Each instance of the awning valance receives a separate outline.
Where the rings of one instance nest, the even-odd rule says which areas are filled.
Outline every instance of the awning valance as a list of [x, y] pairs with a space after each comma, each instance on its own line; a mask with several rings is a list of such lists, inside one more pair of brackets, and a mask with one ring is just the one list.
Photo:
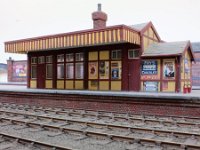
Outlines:
[[122, 25], [118, 26], [108, 27], [104, 29], [94, 30], [95, 29], [82, 31], [54, 35], [39, 37], [33, 38], [20, 40], [5, 42], [5, 52], [12, 53], [26, 53], [36, 51], [52, 50], [57, 49], [63, 49], [68, 48], [79, 47], [108, 44], [122, 43], [123, 42], [128, 43], [132, 43], [138, 45], [140, 45], [140, 36], [138, 31], [136, 31], [129, 27], [124, 25]]

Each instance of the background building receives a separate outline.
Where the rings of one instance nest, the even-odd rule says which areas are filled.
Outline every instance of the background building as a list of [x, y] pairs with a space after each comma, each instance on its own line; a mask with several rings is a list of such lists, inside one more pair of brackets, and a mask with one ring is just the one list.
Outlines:
[[197, 43], [192, 43], [192, 47], [194, 52], [195, 58], [195, 63], [193, 63], [192, 68], [192, 80], [193, 86], [199, 86], [200, 88], [200, 42], [195, 42]]
[[11, 56], [7, 61], [8, 74], [7, 79], [8, 77], [8, 82], [27, 82], [27, 62], [26, 60], [22, 60], [18, 61], [12, 60]]

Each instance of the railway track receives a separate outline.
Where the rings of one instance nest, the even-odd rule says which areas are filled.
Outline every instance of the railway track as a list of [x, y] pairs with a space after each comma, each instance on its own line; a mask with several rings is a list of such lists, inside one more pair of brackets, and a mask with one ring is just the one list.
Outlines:
[[146, 115], [121, 113], [112, 112], [100, 111], [89, 110], [77, 109], [73, 109], [53, 108], [55, 109], [50, 108], [46, 108], [42, 107], [43, 108], [34, 107], [27, 105], [22, 105], [16, 106], [14, 103], [14, 108], [12, 105], [8, 104], [4, 104], [3, 106], [0, 104], [1, 107], [5, 106], [7, 108], [15, 109], [20, 110], [31, 111], [35, 113], [36, 112], [52, 113], [58, 114], [62, 115], [60, 114], [71, 116], [90, 117], [103, 118], [107, 118], [112, 120], [122, 120], [131, 122], [137, 122], [135, 121], [146, 123], [154, 123], [166, 125], [166, 126], [172, 124], [179, 126], [199, 126], [200, 124], [200, 117], [195, 117], [181, 116], [183, 117], [177, 116], [171, 116], [165, 115], [167, 116], [159, 115]]
[[[1, 108], [0, 109], [0, 131], [6, 131], [6, 127], [12, 126], [12, 132], [8, 134], [16, 133], [15, 129], [26, 130], [25, 135], [30, 134], [30, 130], [36, 130], [36, 133], [41, 134], [45, 131], [54, 137], [67, 136], [68, 138], [64, 140], [66, 144], [68, 139], [75, 139], [76, 145], [81, 145], [81, 147], [71, 145], [68, 148], [64, 143], [59, 147], [54, 146], [54, 149], [64, 148], [69, 149], [115, 149], [126, 150], [138, 148], [139, 149], [167, 149], [171, 148], [178, 149], [200, 149], [200, 126], [199, 127], [200, 122], [197, 118], [191, 118], [196, 121], [192, 123], [190, 117], [190, 122], [187, 122], [184, 117], [184, 122], [171, 121], [166, 125], [163, 120], [159, 120], [159, 118], [154, 116], [153, 119], [146, 119], [148, 116], [139, 116], [143, 123], [141, 124], [134, 123], [139, 119], [129, 115], [127, 120], [127, 116], [112, 115], [106, 112], [102, 113], [88, 112], [89, 111], [67, 109], [63, 110], [57, 109], [44, 109], [35, 107], [0, 104]], [[155, 124], [149, 125], [150, 122], [154, 124], [157, 118], [161, 129], [155, 128]], [[179, 125], [186, 128], [181, 131]], [[33, 141], [39, 142], [41, 140], [35, 139]], [[55, 143], [56, 146], [63, 142]], [[125, 119], [127, 124], [124, 124], [124, 117]], [[48, 144], [48, 141], [42, 141]], [[48, 148], [52, 146], [47, 145]], [[167, 126], [171, 126], [168, 129]], [[72, 144], [74, 141], [71, 141]]]

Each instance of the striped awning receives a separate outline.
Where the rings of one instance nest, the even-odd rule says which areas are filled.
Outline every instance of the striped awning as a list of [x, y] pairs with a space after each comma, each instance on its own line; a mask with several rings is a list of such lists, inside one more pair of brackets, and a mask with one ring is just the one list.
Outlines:
[[52, 35], [26, 39], [13, 41], [5, 42], [5, 52], [12, 53], [26, 53], [36, 51], [52, 50], [57, 49], [63, 49], [77, 47], [92, 46], [99, 45], [123, 43], [123, 42], [128, 43], [132, 43], [138, 45], [140, 45], [140, 35], [138, 31], [136, 31], [129, 27], [124, 25], [122, 25], [118, 26], [108, 27], [104, 29], [94, 30], [95, 29], [89, 30], [81, 31], [62, 34]]

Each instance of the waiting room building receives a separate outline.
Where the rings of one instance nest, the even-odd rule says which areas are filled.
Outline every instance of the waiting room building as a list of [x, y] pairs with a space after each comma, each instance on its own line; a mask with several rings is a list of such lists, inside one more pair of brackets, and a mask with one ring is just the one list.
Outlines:
[[101, 11], [101, 5], [98, 5], [98, 10], [92, 13], [93, 25], [93, 29], [86, 30], [32, 38], [5, 42], [5, 51], [11, 53], [26, 53], [28, 56], [28, 78], [27, 83], [29, 88], [51, 89], [84, 90], [120, 91], [150, 91], [179, 92], [183, 91], [183, 86], [191, 86], [191, 65], [194, 58], [190, 41], [176, 42], [166, 42], [162, 41], [155, 28], [152, 22], [143, 23], [130, 26], [124, 25], [106, 26], [107, 14]]

